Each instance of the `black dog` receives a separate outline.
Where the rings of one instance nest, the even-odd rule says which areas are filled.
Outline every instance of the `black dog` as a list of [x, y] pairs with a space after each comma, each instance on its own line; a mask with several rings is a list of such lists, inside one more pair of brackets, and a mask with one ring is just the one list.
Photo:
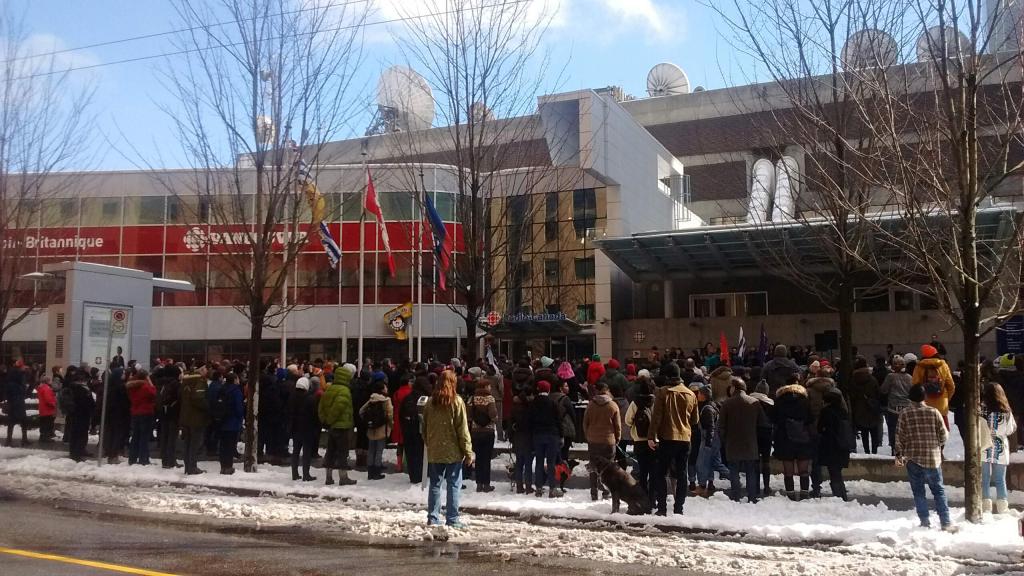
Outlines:
[[612, 513], [618, 513], [620, 505], [620, 500], [627, 503], [627, 513], [631, 515], [640, 515], [650, 513], [651, 505], [648, 496], [631, 475], [618, 466], [615, 462], [602, 457], [594, 457], [587, 467], [597, 472], [603, 485], [608, 489], [612, 496]]

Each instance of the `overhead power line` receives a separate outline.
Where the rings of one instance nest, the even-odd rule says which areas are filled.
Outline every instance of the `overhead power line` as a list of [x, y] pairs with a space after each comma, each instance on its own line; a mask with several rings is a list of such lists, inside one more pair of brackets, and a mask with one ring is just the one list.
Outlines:
[[[245, 45], [244, 40], [215, 46], [197, 47], [162, 53], [117, 60], [82, 66], [65, 68], [58, 70], [49, 70], [19, 77], [13, 80], [22, 80], [118, 65], [212, 50]], [[480, 9], [521, 4], [533, 0], [508, 0], [466, 9], [456, 9], [388, 19], [349, 25], [293, 35], [297, 38], [305, 36], [349, 30], [365, 27], [390, 24], [427, 18], [454, 14], [473, 9]], [[280, 40], [288, 36], [267, 37], [267, 40]], [[210, 26], [199, 26], [181, 30], [186, 31]]]

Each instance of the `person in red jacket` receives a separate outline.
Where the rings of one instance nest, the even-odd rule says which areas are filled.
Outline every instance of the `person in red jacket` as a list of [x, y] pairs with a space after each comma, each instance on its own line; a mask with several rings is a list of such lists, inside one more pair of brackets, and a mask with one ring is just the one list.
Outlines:
[[48, 376], [43, 376], [36, 390], [38, 402], [40, 441], [42, 443], [48, 443], [55, 438], [54, 429], [54, 425], [57, 406], [57, 402], [55, 394], [51, 386], [51, 378]]
[[404, 445], [404, 441], [401, 423], [401, 407], [403, 402], [412, 391], [412, 383], [415, 377], [413, 373], [406, 373], [402, 384], [395, 392], [392, 403], [394, 408], [393, 413], [393, 425], [391, 439], [397, 446], [396, 453], [397, 458], [396, 467], [396, 473], [402, 473], [403, 469]]
[[147, 371], [141, 369], [133, 379], [127, 383], [131, 417], [131, 437], [129, 447], [129, 464], [149, 465], [149, 443], [153, 430], [157, 391], [150, 379]]

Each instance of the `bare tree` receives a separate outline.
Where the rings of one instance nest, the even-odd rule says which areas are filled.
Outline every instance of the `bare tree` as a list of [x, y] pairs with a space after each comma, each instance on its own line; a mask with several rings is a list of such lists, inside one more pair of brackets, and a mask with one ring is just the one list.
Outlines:
[[[841, 363], [839, 381], [850, 382], [855, 340], [853, 316], [858, 299], [884, 292], [894, 284], [890, 274], [877, 275], [865, 261], [876, 247], [857, 216], [871, 209], [871, 184], [858, 174], [867, 167], [853, 164], [853, 159], [869, 158], [875, 146], [873, 135], [860, 129], [866, 87], [851, 82], [842, 47], [861, 44], [860, 29], [892, 29], [892, 22], [901, 17], [897, 3], [823, 0], [809, 4], [798, 0], [767, 0], [763, 2], [733, 0], [730, 11], [715, 6], [733, 33], [735, 47], [751, 58], [757, 71], [767, 75], [768, 81], [734, 99], [737, 110], [750, 115], [761, 153], [775, 166], [776, 180], [787, 179], [791, 186], [791, 198], [782, 199], [777, 189], [773, 203], [760, 207], [762, 213], [748, 217], [761, 233], [749, 235], [749, 244], [756, 253], [765, 272], [784, 278], [837, 313]], [[752, 187], [762, 186], [755, 176]]]
[[[1021, 12], [1011, 6], [979, 0], [852, 0], [838, 4], [855, 16], [843, 26], [874, 30], [849, 38], [857, 41], [846, 51], [813, 28], [794, 36], [825, 59], [839, 62], [840, 80], [852, 95], [851, 133], [838, 133], [834, 149], [825, 149], [827, 161], [869, 192], [868, 197], [846, 195], [837, 188], [819, 190], [848, 214], [847, 221], [858, 228], [872, 250], [835, 244], [874, 274], [932, 299], [962, 333], [965, 365], [961, 380], [964, 401], [965, 469], [968, 520], [976, 522], [981, 519], [980, 462], [977, 420], [980, 400], [979, 365], [982, 339], [1020, 309], [1020, 249], [1024, 234], [1017, 209], [1003, 199], [1019, 193], [1024, 157], [1021, 153], [1022, 103]], [[792, 1], [766, 31], [777, 34], [820, 13], [830, 3], [826, 0], [809, 5]]]
[[283, 0], [222, 0], [212, 3], [176, 0], [175, 6], [185, 32], [178, 40], [186, 57], [168, 70], [167, 81], [176, 103], [165, 107], [176, 125], [192, 173], [185, 183], [169, 180], [165, 183], [198, 228], [198, 240], [206, 245], [219, 288], [228, 288], [238, 296], [232, 303], [250, 323], [245, 451], [245, 471], [254, 471], [260, 348], [264, 328], [279, 326], [296, 304], [281, 300], [289, 272], [319, 223], [302, 190], [296, 155], [301, 154], [314, 174], [323, 144], [338, 138], [353, 112], [350, 83], [360, 58], [360, 40], [367, 9], [344, 2], [330, 1], [294, 4]]
[[[85, 168], [91, 160], [90, 148], [93, 123], [88, 113], [93, 93], [88, 81], [69, 79], [70, 63], [62, 63], [55, 54], [33, 55], [21, 19], [10, 8], [0, 10], [0, 237], [0, 343], [9, 330], [52, 301], [58, 291], [48, 289], [36, 290], [21, 277], [36, 269], [37, 253], [25, 240], [40, 227], [45, 200], [75, 196], [74, 190], [82, 179], [60, 173], [75, 168]], [[45, 226], [57, 226], [63, 222], [45, 222]]]
[[425, 76], [435, 95], [438, 118], [443, 127], [429, 132], [396, 133], [391, 139], [392, 161], [408, 164], [411, 173], [418, 173], [425, 162], [451, 165], [456, 184], [455, 211], [463, 233], [464, 245], [448, 272], [447, 286], [453, 297], [444, 299], [451, 310], [465, 320], [466, 350], [475, 349], [479, 318], [505, 289], [522, 279], [522, 255], [533, 244], [533, 215], [543, 204], [530, 196], [556, 188], [555, 180], [578, 178], [578, 171], [562, 173], [551, 166], [539, 119], [534, 115], [549, 61], [540, 46], [552, 14], [538, 11], [536, 3], [507, 0], [485, 3], [468, 0], [432, 0], [413, 12], [403, 14], [408, 20], [396, 36], [410, 65]]

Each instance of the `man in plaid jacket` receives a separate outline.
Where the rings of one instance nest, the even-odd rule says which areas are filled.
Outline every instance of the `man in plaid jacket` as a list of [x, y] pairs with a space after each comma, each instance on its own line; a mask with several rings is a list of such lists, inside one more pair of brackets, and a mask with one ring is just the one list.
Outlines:
[[925, 391], [923, 386], [915, 385], [910, 388], [908, 396], [911, 404], [901, 413], [897, 429], [896, 447], [897, 463], [906, 467], [914, 498], [916, 510], [922, 526], [926, 528], [930, 526], [928, 505], [925, 490], [926, 484], [930, 488], [943, 531], [955, 532], [955, 528], [950, 519], [947, 499], [944, 491], [942, 471], [942, 448], [947, 439], [948, 435], [943, 419], [939, 411], [925, 404]]

